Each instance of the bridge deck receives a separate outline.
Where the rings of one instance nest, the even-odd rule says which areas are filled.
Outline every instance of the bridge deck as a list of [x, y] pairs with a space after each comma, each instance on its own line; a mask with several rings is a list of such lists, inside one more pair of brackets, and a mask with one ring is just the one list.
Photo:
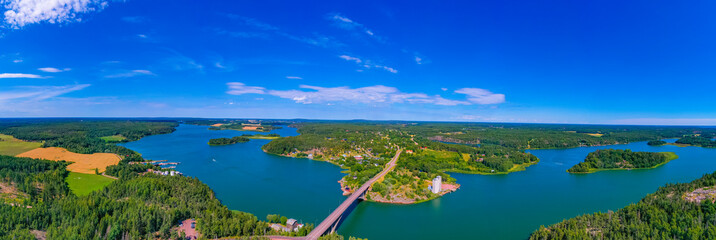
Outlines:
[[379, 179], [385, 176], [388, 172], [392, 171], [395, 166], [398, 159], [402, 151], [399, 149], [396, 154], [391, 161], [387, 164], [383, 171], [378, 174], [362, 185], [359, 189], [355, 191], [325, 219], [304, 238], [310, 240], [317, 240], [321, 236], [329, 230], [333, 225], [352, 204], [354, 202], [369, 189], [372, 184]]

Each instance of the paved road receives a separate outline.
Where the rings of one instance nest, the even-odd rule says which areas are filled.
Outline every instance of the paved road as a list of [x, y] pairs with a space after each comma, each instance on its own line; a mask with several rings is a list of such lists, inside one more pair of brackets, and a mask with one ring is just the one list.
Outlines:
[[399, 149], [396, 154], [391, 161], [387, 163], [385, 169], [365, 183], [357, 190], [353, 193], [336, 209], [304, 238], [310, 240], [317, 240], [321, 236], [329, 230], [333, 225], [353, 203], [369, 189], [371, 185], [379, 179], [385, 176], [386, 174], [394, 169], [397, 161], [402, 151]]

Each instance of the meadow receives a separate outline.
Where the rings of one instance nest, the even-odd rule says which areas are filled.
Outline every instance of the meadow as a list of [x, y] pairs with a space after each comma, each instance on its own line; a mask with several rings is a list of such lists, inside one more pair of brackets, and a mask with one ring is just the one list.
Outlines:
[[75, 195], [80, 196], [85, 196], [92, 192], [103, 188], [116, 180], [114, 179], [100, 175], [92, 174], [79, 173], [75, 172], [70, 172], [66, 180], [67, 183], [70, 189]]
[[36, 148], [39, 148], [44, 143], [38, 142], [34, 142], [24, 141], [17, 139], [10, 135], [0, 134], [0, 155], [4, 155], [13, 156], [29, 151]]

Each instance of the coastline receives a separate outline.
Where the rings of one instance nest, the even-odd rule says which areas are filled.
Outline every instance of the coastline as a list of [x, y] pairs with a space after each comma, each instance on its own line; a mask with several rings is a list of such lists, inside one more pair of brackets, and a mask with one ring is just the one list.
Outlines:
[[664, 165], [671, 161], [679, 158], [680, 157], [673, 152], [659, 152], [666, 155], [667, 155], [667, 159], [663, 162], [651, 167], [641, 168], [608, 168], [600, 169], [590, 168], [589, 171], [585, 172], [569, 172], [566, 170], [564, 170], [571, 174], [587, 174], [599, 172], [604, 171], [608, 171], [629, 170], [643, 170], [654, 169], [656, 168]]

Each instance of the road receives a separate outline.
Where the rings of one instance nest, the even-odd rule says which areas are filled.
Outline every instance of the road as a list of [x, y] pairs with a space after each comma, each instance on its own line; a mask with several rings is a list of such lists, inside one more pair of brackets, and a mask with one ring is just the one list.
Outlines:
[[325, 219], [304, 238], [310, 240], [316, 240], [325, 233], [333, 226], [335, 222], [339, 221], [344, 212], [361, 196], [369, 189], [371, 185], [391, 171], [395, 168], [398, 159], [402, 151], [403, 150], [399, 149], [396, 154], [391, 161], [387, 163], [385, 168], [378, 174], [362, 185], [359, 189], [354, 192]]

